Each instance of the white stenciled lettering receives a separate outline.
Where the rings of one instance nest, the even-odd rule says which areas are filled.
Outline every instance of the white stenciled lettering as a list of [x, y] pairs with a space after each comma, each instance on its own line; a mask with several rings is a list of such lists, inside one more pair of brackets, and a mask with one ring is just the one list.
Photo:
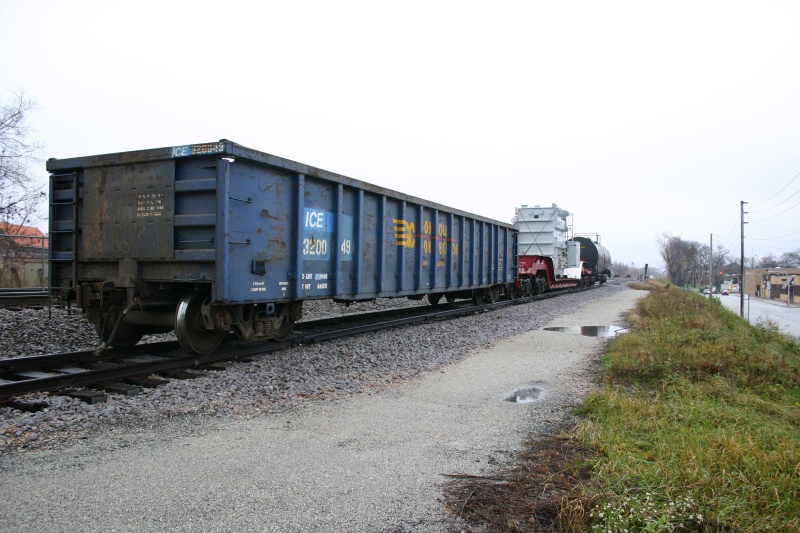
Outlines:
[[225, 147], [224, 143], [214, 143], [193, 145], [181, 146], [172, 148], [172, 157], [185, 157], [193, 155], [200, 155], [211, 154], [220, 152], [224, 152]]
[[323, 256], [327, 255], [327, 240], [323, 239], [314, 239], [313, 236], [310, 240], [309, 238], [303, 239], [303, 256]]
[[307, 210], [305, 214], [305, 228], [318, 228], [320, 229], [324, 228], [324, 217], [325, 213], [321, 211], [317, 211]]
[[220, 152], [224, 150], [224, 143], [214, 143], [210, 144], [192, 145], [192, 155], [197, 155], [213, 153]]
[[165, 196], [164, 192], [149, 192], [147, 193], [141, 193], [137, 195], [136, 214], [137, 218], [154, 217], [161, 216], [166, 207], [163, 201]]

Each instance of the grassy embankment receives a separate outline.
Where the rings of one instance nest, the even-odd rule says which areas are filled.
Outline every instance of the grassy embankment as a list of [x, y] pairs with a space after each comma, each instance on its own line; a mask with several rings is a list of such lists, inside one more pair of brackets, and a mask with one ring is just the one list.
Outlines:
[[673, 288], [656, 288], [627, 317], [635, 331], [612, 340], [601, 363], [601, 387], [590, 395], [580, 410], [578, 425], [561, 435], [533, 443], [508, 474], [492, 479], [456, 480], [449, 506], [470, 518], [489, 521], [496, 530], [519, 531], [800, 531], [800, 347], [768, 324], [755, 328], [717, 302]]

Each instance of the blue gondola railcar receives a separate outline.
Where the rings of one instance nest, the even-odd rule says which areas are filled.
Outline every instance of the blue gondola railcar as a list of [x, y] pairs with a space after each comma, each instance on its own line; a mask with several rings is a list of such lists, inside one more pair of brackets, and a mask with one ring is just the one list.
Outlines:
[[217, 142], [47, 161], [50, 180], [50, 251], [52, 284], [77, 305], [96, 328], [105, 345], [134, 345], [144, 334], [174, 330], [186, 351], [205, 353], [213, 351], [231, 330], [244, 339], [285, 337], [301, 317], [303, 300], [326, 299], [349, 302], [388, 297], [429, 298], [432, 303], [464, 297], [490, 301], [511, 290], [516, 279], [515, 231], [512, 226], [221, 140]]

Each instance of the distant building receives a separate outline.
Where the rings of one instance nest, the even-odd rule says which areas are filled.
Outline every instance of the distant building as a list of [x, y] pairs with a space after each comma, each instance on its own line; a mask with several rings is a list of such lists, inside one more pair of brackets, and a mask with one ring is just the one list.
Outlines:
[[[789, 280], [791, 276], [800, 276], [800, 268], [786, 268], [772, 267], [770, 268], [747, 269], [745, 272], [745, 293], [752, 297], [757, 298], [787, 301], [788, 289], [783, 287]], [[795, 282], [793, 289], [793, 301], [797, 303], [800, 292], [798, 288], [799, 283]]]
[[33, 287], [46, 286], [47, 278], [49, 241], [46, 235], [38, 228], [5, 223], [0, 222], [0, 287]]

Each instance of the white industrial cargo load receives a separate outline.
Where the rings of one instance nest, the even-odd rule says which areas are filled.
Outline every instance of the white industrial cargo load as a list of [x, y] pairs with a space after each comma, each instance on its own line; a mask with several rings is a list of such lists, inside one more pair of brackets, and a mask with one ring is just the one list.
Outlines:
[[[555, 204], [549, 207], [542, 207], [538, 205], [531, 207], [524, 205], [516, 209], [512, 222], [518, 231], [517, 251], [519, 256], [542, 256], [551, 258], [557, 276], [580, 277], [580, 263], [579, 252], [575, 250], [568, 252], [572, 235], [571, 213], [564, 209], [560, 208]], [[579, 269], [573, 272], [568, 269]]]
[[515, 214], [512, 221], [517, 232], [518, 290], [521, 295], [526, 296], [551, 290], [588, 287], [598, 282], [605, 283], [609, 271], [600, 272], [596, 266], [604, 266], [605, 261], [610, 262], [610, 257], [602, 246], [591, 241], [585, 245], [586, 238], [574, 237], [570, 212], [553, 204], [549, 207], [523, 205], [515, 209]]

